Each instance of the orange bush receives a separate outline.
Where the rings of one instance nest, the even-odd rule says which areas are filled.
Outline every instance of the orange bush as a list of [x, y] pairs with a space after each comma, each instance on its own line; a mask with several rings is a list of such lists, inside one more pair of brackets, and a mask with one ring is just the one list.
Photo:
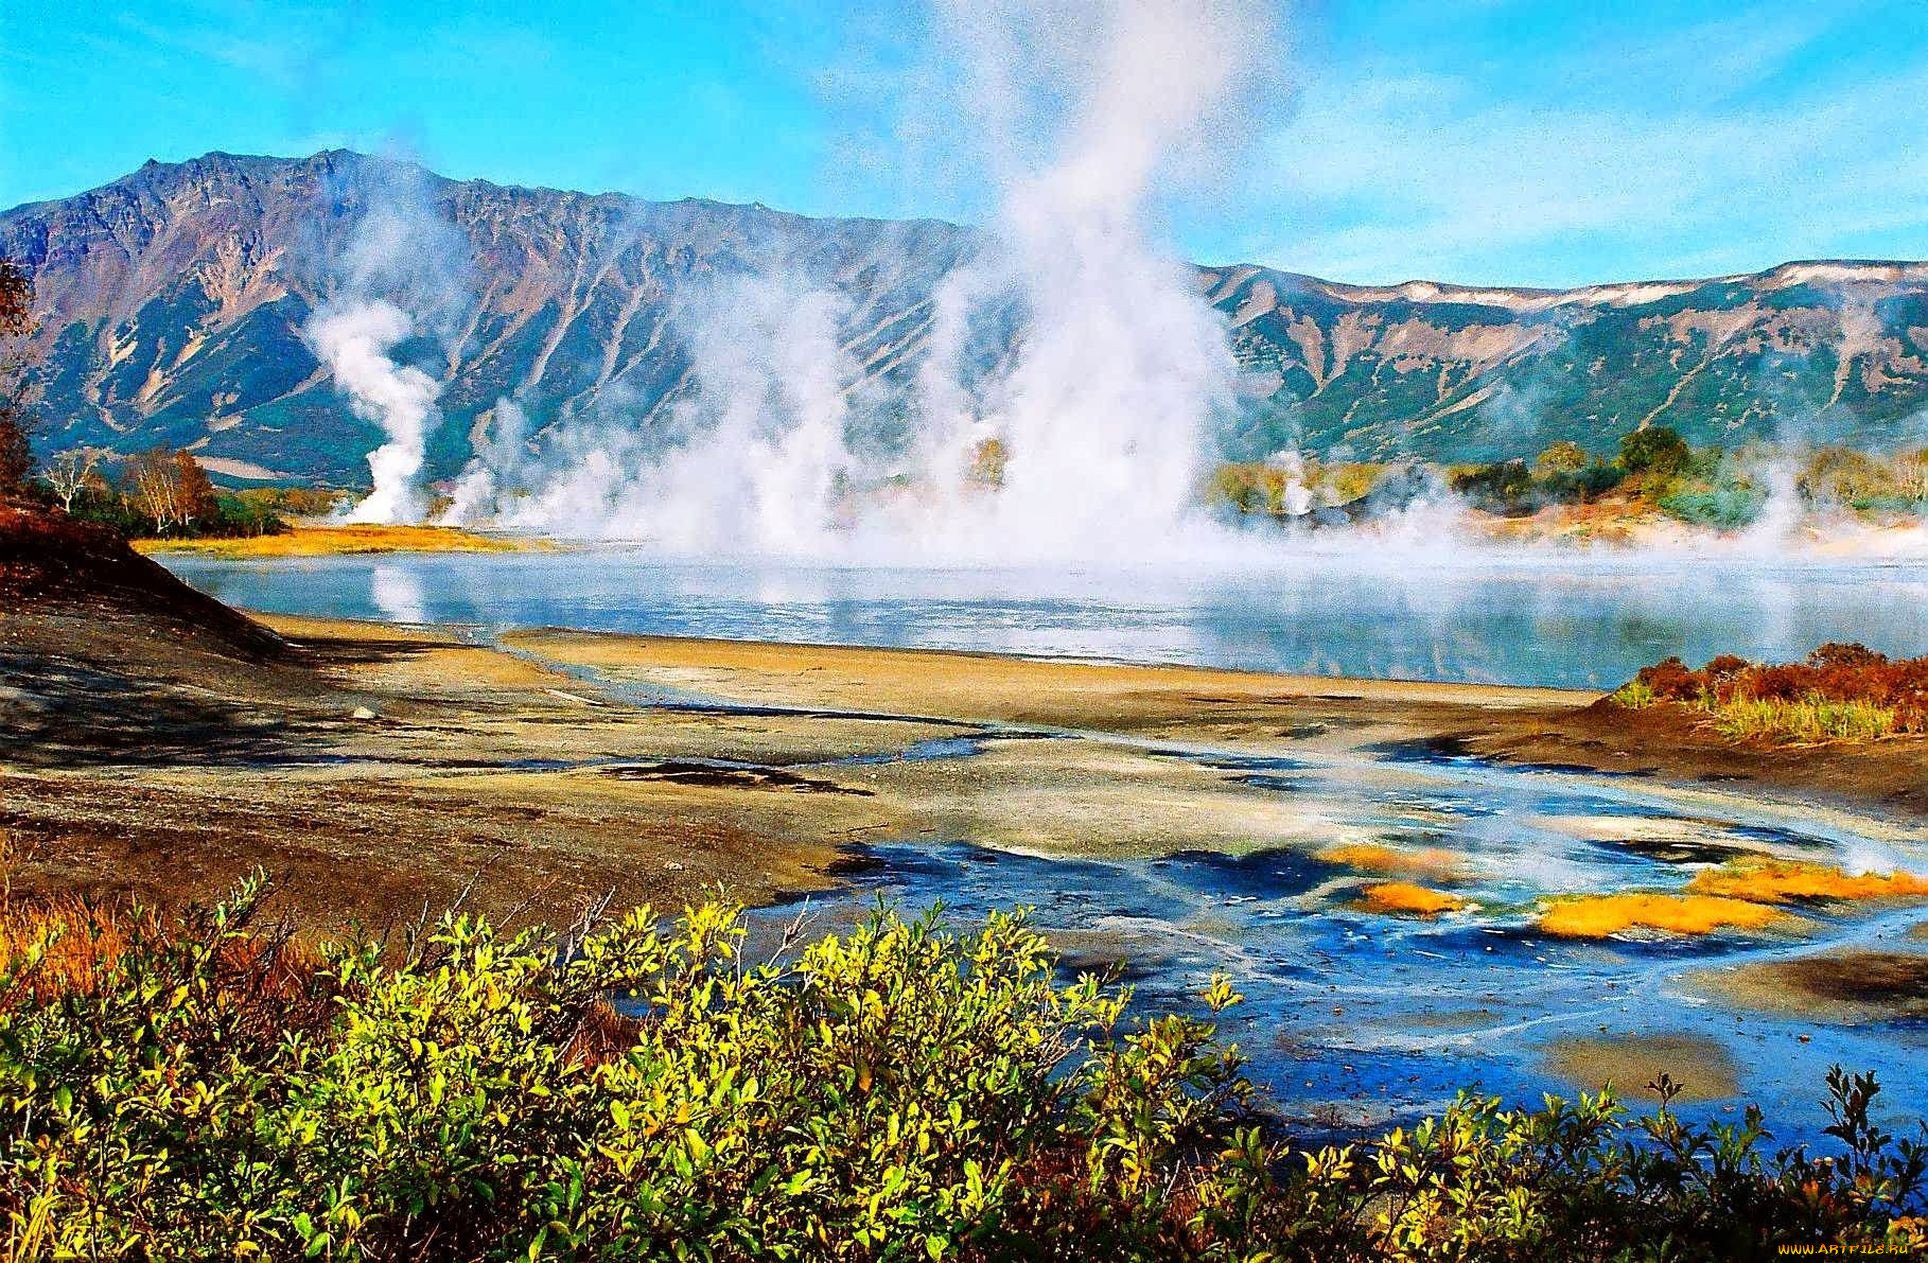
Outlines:
[[44, 956], [23, 980], [25, 985], [12, 996], [0, 996], [0, 1000], [43, 1002], [63, 992], [92, 990], [129, 945], [128, 924], [111, 909], [95, 907], [78, 900], [15, 904], [10, 900], [0, 907], [0, 973], [12, 969], [39, 944], [46, 946]]
[[1858, 644], [1829, 643], [1814, 651], [1803, 663], [1758, 665], [1732, 655], [1721, 655], [1696, 672], [1675, 656], [1639, 671], [1635, 680], [1656, 698], [1703, 706], [1711, 710], [1747, 701], [1858, 703], [1894, 712], [1896, 732], [1928, 732], [1928, 656], [1897, 660]]

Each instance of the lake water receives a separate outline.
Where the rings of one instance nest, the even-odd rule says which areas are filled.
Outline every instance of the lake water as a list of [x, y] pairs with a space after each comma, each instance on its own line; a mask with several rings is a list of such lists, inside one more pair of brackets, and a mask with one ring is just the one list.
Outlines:
[[[991, 849], [969, 837], [880, 839], [865, 850], [873, 865], [813, 908], [826, 925], [849, 922], [880, 893], [914, 909], [941, 899], [960, 922], [1023, 903], [1080, 967], [1117, 967], [1151, 1008], [1189, 1007], [1212, 971], [1227, 970], [1248, 998], [1229, 1023], [1275, 1102], [1304, 1129], [1368, 1129], [1436, 1110], [1461, 1086], [1533, 1103], [1542, 1090], [1573, 1091], [1562, 1066], [1628, 1040], [1651, 1042], [1714, 1094], [1687, 1112], [1731, 1121], [1744, 1099], [1767, 1105], [1781, 1141], [1819, 1137], [1821, 1078], [1833, 1062], [1882, 1074], [1884, 1117], [1904, 1131], [1928, 1109], [1928, 1023], [1908, 1018], [1837, 1020], [1725, 1004], [1710, 977], [1829, 947], [1918, 952], [1920, 908], [1802, 908], [1806, 933], [1555, 940], [1534, 928], [1541, 899], [1570, 891], [1681, 888], [1700, 865], [1742, 852], [1928, 872], [1928, 835], [1865, 836], [1851, 823], [1730, 798], [1717, 805], [1639, 779], [1507, 766], [1423, 750], [1253, 760], [1230, 751], [1161, 750], [1283, 797], [1363, 843], [1444, 848], [1465, 857], [1459, 890], [1477, 905], [1434, 921], [1395, 919], [1356, 907], [1358, 875], [1283, 844], [1236, 856], [1191, 852], [1155, 859], [1051, 860]], [[197, 586], [244, 608], [506, 628], [543, 625], [698, 636], [975, 649], [1368, 676], [1610, 687], [1661, 656], [1796, 658], [1826, 640], [1855, 639], [1896, 654], [1928, 653], [1928, 572], [1919, 566], [1756, 567], [1592, 561], [1561, 570], [1513, 559], [1448, 565], [1311, 558], [1259, 572], [903, 570], [663, 562], [636, 552], [391, 556], [238, 563], [174, 557], [168, 563]], [[977, 737], [917, 748], [908, 758], [970, 760], [986, 747]], [[784, 907], [757, 914], [766, 929], [795, 913]]]
[[1307, 556], [1259, 569], [1032, 570], [859, 568], [748, 562], [671, 563], [636, 550], [601, 549], [561, 553], [402, 555], [235, 562], [174, 555], [166, 563], [190, 582], [232, 604], [266, 611], [506, 627], [557, 626], [622, 632], [1078, 656], [1333, 675], [1608, 688], [1669, 653], [1697, 664], [1723, 651], [1764, 659], [1796, 658], [1829, 640], [1857, 640], [1893, 654], [1928, 654], [1928, 564], [1770, 566], [1685, 560], [1476, 558]]

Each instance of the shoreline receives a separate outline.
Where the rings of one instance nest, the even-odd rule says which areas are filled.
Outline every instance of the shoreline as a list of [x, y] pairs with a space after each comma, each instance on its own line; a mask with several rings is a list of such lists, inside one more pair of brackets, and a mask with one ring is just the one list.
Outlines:
[[1356, 841], [1289, 798], [1219, 770], [1213, 759], [1310, 760], [1372, 784], [1406, 765], [1471, 756], [1517, 770], [1627, 776], [1688, 802], [1850, 822], [1872, 835], [1920, 839], [1928, 741], [1784, 752], [1723, 746], [1652, 711], [1606, 710], [1594, 691], [1322, 677], [985, 653], [640, 636], [552, 629], [504, 633], [496, 645], [478, 644], [460, 628], [276, 615], [249, 616], [287, 641], [283, 657], [250, 660], [180, 619], [148, 609], [106, 612], [45, 602], [0, 627], [0, 692], [27, 703], [36, 723], [0, 747], [0, 830], [41, 853], [16, 876], [20, 892], [114, 894], [162, 904], [213, 895], [257, 863], [285, 872], [289, 899], [338, 923], [391, 924], [475, 881], [481, 905], [559, 921], [610, 890], [623, 902], [676, 906], [723, 882], [750, 904], [832, 889], [862, 839], [960, 838], [1045, 857], [1150, 856], [1192, 850], [1237, 854], [1277, 844], [1316, 852]]
[[1406, 745], [1414, 754], [1435, 757], [1471, 756], [1509, 764], [1637, 777], [1696, 790], [1745, 787], [1793, 806], [1824, 805], [1883, 814], [1902, 824], [1928, 823], [1928, 737], [1799, 747], [1736, 743], [1721, 737], [1705, 719], [1662, 707], [1636, 711], [1611, 705], [1604, 691], [1528, 686], [1316, 676], [955, 650], [879, 648], [543, 629], [504, 633], [500, 643], [568, 665], [675, 687], [718, 690], [744, 704], [860, 708], [866, 705], [983, 721], [1178, 736], [1190, 730], [1219, 742], [1266, 748], [1285, 730], [1313, 748]]

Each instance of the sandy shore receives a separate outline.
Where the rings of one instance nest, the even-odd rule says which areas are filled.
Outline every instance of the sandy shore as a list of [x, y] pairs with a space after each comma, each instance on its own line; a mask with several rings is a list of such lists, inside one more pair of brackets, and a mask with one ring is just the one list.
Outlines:
[[1779, 801], [1799, 810], [1836, 808], [1917, 823], [1928, 819], [1928, 737], [1800, 748], [1734, 744], [1706, 724], [1665, 707], [1634, 711], [1605, 703], [1599, 693], [1562, 689], [1350, 679], [943, 652], [756, 643], [547, 630], [511, 634], [504, 644], [555, 664], [596, 670], [606, 678], [727, 698], [743, 704], [924, 714], [963, 720], [1108, 732], [1151, 741], [1191, 742], [1261, 754], [1302, 749], [1330, 753], [1403, 745], [1444, 754], [1473, 754], [1508, 762], [1596, 771], [1673, 783], [1713, 798], [1734, 794]]
[[1922, 744], [1787, 756], [1715, 748], [1635, 713], [1595, 708], [1597, 695], [1558, 690], [1366, 681], [930, 652], [762, 644], [534, 631], [481, 647], [450, 631], [268, 616], [289, 647], [283, 655], [249, 656], [185, 623], [50, 604], [0, 622], [0, 695], [13, 719], [0, 734], [0, 826], [31, 859], [16, 870], [15, 889], [132, 895], [158, 903], [212, 894], [257, 864], [275, 871], [293, 902], [325, 919], [384, 925], [473, 884], [478, 905], [558, 919], [606, 892], [623, 903], [681, 904], [721, 887], [751, 903], [830, 885], [853, 840], [952, 836], [1041, 855], [1122, 855], [1285, 846], [1338, 855], [1359, 843], [1314, 796], [1282, 795], [1187, 752], [1358, 759], [1355, 775], [1396, 792], [1402, 773], [1383, 753], [1475, 750], [1514, 760], [1639, 773], [1705, 802], [1783, 800], [1790, 811], [1848, 813], [1866, 830], [1916, 828]]

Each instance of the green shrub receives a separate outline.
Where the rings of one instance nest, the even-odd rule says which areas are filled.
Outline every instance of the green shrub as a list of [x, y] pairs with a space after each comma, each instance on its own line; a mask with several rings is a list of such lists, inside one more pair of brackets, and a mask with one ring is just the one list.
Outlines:
[[[881, 909], [852, 930], [748, 962], [738, 909], [709, 903], [665, 924], [642, 909], [595, 931], [504, 933], [483, 920], [455, 915], [397, 951], [356, 944], [310, 960], [256, 926], [263, 884], [165, 930], [152, 916], [115, 920], [113, 949], [68, 955], [58, 977], [43, 976], [53, 933], [78, 931], [68, 908], [0, 962], [0, 1198], [10, 1258], [635, 1259], [912, 1259], [1429, 1260], [1765, 1257], [1777, 1242], [1906, 1242], [1928, 1159], [1871, 1124], [1872, 1077], [1830, 1076], [1839, 1159], [1761, 1153], [1762, 1118], [1701, 1130], [1673, 1114], [1668, 1083], [1657, 1115], [1634, 1121], [1606, 1095], [1524, 1111], [1463, 1097], [1439, 1118], [1358, 1146], [1299, 1149], [1263, 1122], [1235, 1048], [1220, 1045], [1209, 1017], [1125, 1018], [1126, 996], [1089, 979], [1062, 986], [1046, 943], [1015, 913], [961, 935]], [[1221, 978], [1202, 997], [1214, 1013], [1240, 1001]]]
[[1693, 489], [1676, 490], [1661, 496], [1657, 503], [1663, 512], [1690, 524], [1730, 530], [1747, 526], [1757, 519], [1766, 502], [1766, 494], [1751, 485], [1726, 484], [1703, 490]]
[[1618, 462], [1629, 474], [1669, 477], [1685, 470], [1693, 458], [1693, 451], [1677, 431], [1666, 425], [1633, 430], [1620, 439]]

